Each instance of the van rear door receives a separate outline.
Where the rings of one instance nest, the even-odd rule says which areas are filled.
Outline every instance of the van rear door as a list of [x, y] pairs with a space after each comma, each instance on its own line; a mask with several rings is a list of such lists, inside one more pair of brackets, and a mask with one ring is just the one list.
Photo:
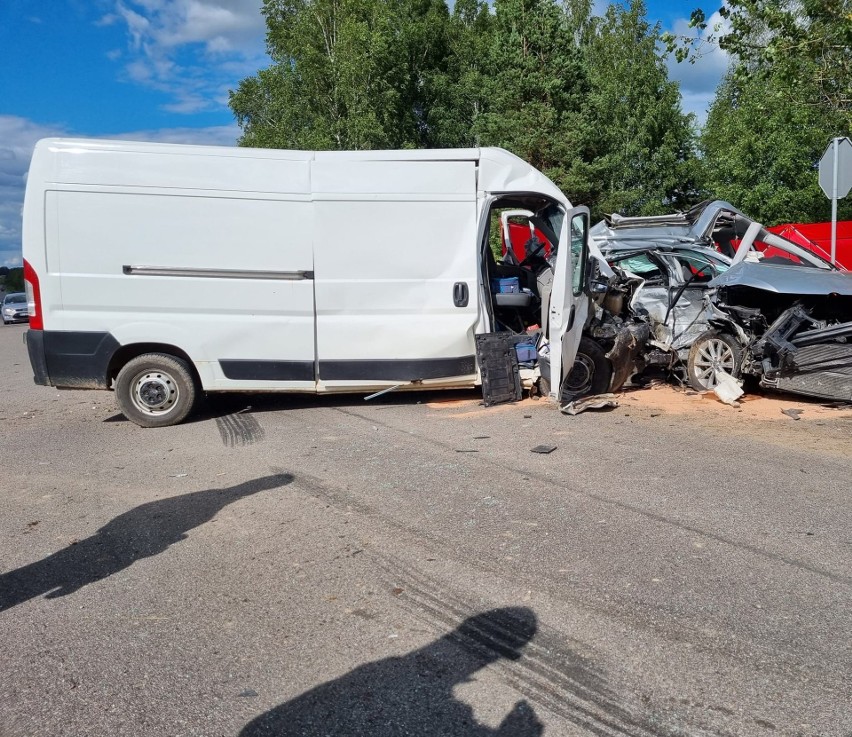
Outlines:
[[402, 384], [421, 380], [433, 384], [472, 383], [476, 371], [474, 334], [479, 312], [478, 285], [476, 173], [475, 160], [431, 160], [394, 158], [391, 151], [389, 160], [317, 152], [312, 171], [314, 206], [314, 239], [319, 389]]

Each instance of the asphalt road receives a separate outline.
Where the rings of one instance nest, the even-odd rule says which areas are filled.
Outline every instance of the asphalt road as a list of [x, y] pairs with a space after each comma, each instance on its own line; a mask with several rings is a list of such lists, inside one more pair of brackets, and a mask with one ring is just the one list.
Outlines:
[[[636, 737], [688, 735], [852, 735], [852, 550], [849, 413], [807, 409], [800, 422], [776, 413], [762, 417], [699, 403], [688, 413], [629, 396], [617, 410], [566, 417], [542, 401], [483, 409], [474, 393], [391, 395], [369, 403], [359, 396], [325, 398], [240, 395], [212, 399], [203, 412], [179, 427], [145, 431], [121, 418], [108, 392], [61, 391], [34, 386], [19, 326], [0, 328], [0, 453], [3, 513], [0, 519], [0, 736], [190, 735], [471, 735], [628, 735]], [[547, 456], [529, 452], [541, 442], [559, 446]]]

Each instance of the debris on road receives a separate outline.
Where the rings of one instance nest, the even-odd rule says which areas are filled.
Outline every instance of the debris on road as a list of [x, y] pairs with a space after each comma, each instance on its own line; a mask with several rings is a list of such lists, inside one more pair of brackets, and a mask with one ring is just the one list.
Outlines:
[[793, 408], [789, 409], [781, 409], [782, 414], [786, 415], [794, 420], [799, 420], [801, 415], [804, 410]]
[[727, 373], [721, 370], [716, 370], [716, 384], [713, 388], [713, 392], [719, 399], [722, 403], [732, 406], [738, 406], [737, 400], [745, 393], [741, 386], [742, 383]]
[[538, 445], [532, 448], [530, 452], [540, 454], [549, 454], [557, 449], [557, 445], [546, 445]]
[[564, 414], [573, 416], [590, 409], [596, 409], [615, 408], [619, 406], [618, 400], [615, 394], [611, 393], [605, 393], [576, 399], [560, 407], [560, 411]]

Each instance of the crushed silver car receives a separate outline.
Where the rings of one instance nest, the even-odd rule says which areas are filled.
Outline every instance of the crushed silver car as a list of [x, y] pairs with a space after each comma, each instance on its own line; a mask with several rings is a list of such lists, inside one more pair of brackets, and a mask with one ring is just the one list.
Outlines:
[[765, 229], [725, 201], [703, 202], [688, 212], [662, 216], [629, 218], [612, 216], [591, 229], [590, 236], [618, 274], [611, 284], [598, 325], [589, 326], [591, 332], [606, 330], [614, 314], [626, 321], [646, 321], [651, 335], [635, 369], [651, 364], [684, 369], [689, 383], [698, 390], [715, 388], [721, 374], [755, 376], [763, 386], [829, 399], [852, 400], [852, 322], [852, 275], [835, 267], [809, 251]]

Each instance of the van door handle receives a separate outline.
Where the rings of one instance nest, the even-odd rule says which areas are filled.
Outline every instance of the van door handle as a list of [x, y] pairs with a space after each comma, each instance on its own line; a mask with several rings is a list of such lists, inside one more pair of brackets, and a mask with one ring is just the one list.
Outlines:
[[463, 282], [456, 282], [453, 288], [453, 298], [455, 306], [463, 308], [467, 306], [469, 301], [469, 291], [467, 283]]

